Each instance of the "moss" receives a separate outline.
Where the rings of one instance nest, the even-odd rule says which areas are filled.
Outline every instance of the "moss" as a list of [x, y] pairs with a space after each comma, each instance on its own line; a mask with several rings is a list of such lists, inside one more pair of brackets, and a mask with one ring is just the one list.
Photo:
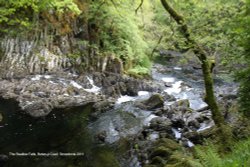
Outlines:
[[245, 139], [249, 138], [250, 134], [250, 123], [248, 118], [242, 117], [238, 120], [238, 121], [234, 123], [232, 130], [233, 130], [233, 134], [239, 139]]
[[138, 78], [141, 76], [149, 76], [149, 68], [138, 66], [135, 67], [128, 70], [128, 74], [132, 76], [136, 76]]
[[171, 156], [168, 161], [168, 164], [175, 164], [180, 162], [184, 160], [185, 160], [184, 156], [182, 156], [184, 155], [178, 152], [172, 155]]
[[149, 108], [149, 110], [158, 108], [163, 107], [164, 103], [164, 101], [163, 97], [159, 94], [155, 94], [153, 95], [149, 98], [149, 99], [144, 102], [144, 103], [147, 107], [148, 110]]
[[164, 138], [159, 140], [155, 143], [155, 147], [153, 150], [151, 156], [150, 154], [151, 163], [149, 164], [157, 165], [157, 167], [201, 167], [200, 163], [197, 161], [193, 159], [193, 157], [188, 155], [176, 141], [166, 138]]
[[198, 163], [192, 163], [187, 160], [185, 161], [184, 161], [174, 164], [168, 164], [163, 167], [202, 167], [202, 165]]
[[172, 153], [173, 152], [169, 149], [163, 146], [158, 146], [160, 147], [155, 148], [150, 157], [154, 157], [159, 156], [166, 158], [168, 158]]
[[153, 158], [151, 164], [157, 165], [157, 167], [163, 167], [165, 163], [165, 160], [161, 157], [159, 156], [157, 156]]
[[159, 166], [153, 165], [144, 165], [144, 167], [157, 167]]
[[123, 153], [130, 149], [131, 147], [131, 141], [130, 143], [129, 139], [125, 138], [123, 138], [119, 140], [116, 146], [116, 152], [118, 152], [118, 154]]
[[4, 53], [1, 48], [0, 50], [0, 61], [3, 59]]
[[190, 106], [189, 100], [183, 99], [185, 100], [179, 100], [178, 102], [178, 106], [181, 106], [189, 108]]
[[199, 162], [195, 160], [191, 157], [183, 154], [183, 152], [177, 152], [179, 151], [173, 153], [167, 162], [168, 163], [164, 166], [171, 167], [202, 167], [202, 166]]
[[179, 144], [173, 140], [166, 138], [162, 138], [164, 139], [160, 139], [157, 143], [156, 142], [157, 146], [162, 146], [169, 149], [173, 151], [178, 150], [182, 149], [181, 148]]
[[99, 160], [95, 162], [93, 162], [93, 166], [98, 167], [119, 167], [119, 164], [116, 158], [112, 152], [100, 149], [98, 152], [99, 153], [95, 156], [99, 157], [97, 159]]

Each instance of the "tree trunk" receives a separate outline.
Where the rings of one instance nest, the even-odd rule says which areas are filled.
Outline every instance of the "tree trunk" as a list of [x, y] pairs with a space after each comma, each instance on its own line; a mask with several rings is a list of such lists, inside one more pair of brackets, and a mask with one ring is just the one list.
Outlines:
[[204, 61], [203, 63], [202, 61], [202, 67], [204, 82], [206, 91], [206, 95], [205, 100], [209, 107], [212, 111], [212, 116], [215, 123], [215, 124], [219, 126], [225, 122], [223, 116], [219, 110], [218, 105], [216, 101], [216, 98], [214, 94], [213, 81], [212, 75], [210, 71], [210, 66], [208, 61]]
[[184, 18], [179, 14], [170, 6], [166, 0], [161, 0], [162, 5], [165, 9], [176, 22], [180, 26], [182, 34], [183, 34], [187, 41], [186, 42], [194, 52], [195, 54], [198, 58], [200, 60], [203, 73], [205, 87], [206, 95], [205, 100], [207, 103], [212, 112], [212, 117], [217, 127], [219, 128], [218, 135], [220, 135], [220, 138], [225, 144], [227, 148], [231, 140], [231, 132], [226, 126], [223, 115], [222, 114], [219, 110], [219, 109], [214, 92], [214, 87], [211, 69], [211, 62], [210, 62], [204, 49], [197, 43], [192, 39], [187, 25], [185, 22]]

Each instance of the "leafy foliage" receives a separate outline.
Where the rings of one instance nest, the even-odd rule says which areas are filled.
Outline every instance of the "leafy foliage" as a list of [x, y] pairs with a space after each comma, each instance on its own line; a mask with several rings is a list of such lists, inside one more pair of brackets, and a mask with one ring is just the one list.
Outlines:
[[[223, 0], [198, 1], [196, 0], [180, 0], [178, 1], [172, 1], [171, 5], [179, 12], [184, 16], [189, 27], [193, 37], [200, 45], [204, 47], [211, 56], [215, 56], [218, 63], [216, 64], [225, 65], [231, 65], [231, 61], [234, 57], [242, 52], [242, 48], [238, 45], [236, 41], [239, 37], [234, 33], [236, 33], [232, 26], [233, 21], [237, 19], [241, 14], [244, 8], [244, 0], [231, 0], [227, 1]], [[156, 2], [155, 5], [155, 22], [160, 25], [158, 29], [165, 36], [162, 43], [158, 48], [167, 48], [173, 50], [186, 51], [189, 47], [186, 43], [184, 37], [178, 32], [179, 26], [175, 23], [174, 23], [170, 17], [166, 15], [159, 2]]]
[[8, 33], [10, 30], [14, 32], [18, 32], [18, 28], [19, 29], [23, 31], [26, 29], [30, 30], [30, 29], [34, 28], [32, 27], [38, 20], [39, 22], [39, 17], [41, 13], [46, 11], [51, 13], [55, 12], [56, 13], [61, 14], [65, 12], [71, 12], [77, 15], [79, 15], [81, 11], [79, 9], [77, 5], [74, 1], [75, 0], [17, 0], [19, 1], [13, 0], [0, 0], [0, 25], [5, 28], [0, 30], [0, 31]]
[[102, 51], [100, 52], [108, 54], [113, 53], [118, 57], [124, 62], [125, 68], [128, 72], [134, 73], [147, 74], [151, 65], [151, 63], [148, 57], [147, 53], [149, 53], [149, 46], [147, 42], [144, 38], [143, 32], [140, 28], [140, 20], [136, 16], [134, 10], [134, 1], [129, 0], [127, 1], [118, 1], [114, 4], [111, 2], [101, 2], [97, 3], [95, 2], [91, 3], [89, 11], [89, 20], [90, 24], [94, 24], [94, 27], [96, 27], [96, 35], [98, 39], [95, 39], [96, 44], [101, 43], [99, 49]]
[[206, 146], [200, 147], [196, 147], [196, 149], [197, 155], [201, 163], [206, 167], [248, 167], [250, 164], [250, 139], [248, 139], [248, 140], [237, 143], [233, 148], [233, 149], [232, 153], [229, 154], [222, 157], [219, 154], [217, 150], [213, 144], [209, 144]]
[[241, 110], [246, 114], [244, 115], [250, 116], [250, 83], [249, 85], [250, 79], [250, 48], [249, 44], [250, 40], [250, 31], [249, 27], [250, 23], [250, 1], [248, 0], [247, 0], [245, 13], [244, 14], [243, 13], [241, 18], [239, 18], [238, 22], [240, 21], [241, 23], [237, 30], [238, 34], [239, 37], [238, 42], [244, 49], [244, 54], [237, 58], [242, 62], [244, 69], [239, 72], [238, 72], [236, 76], [238, 80], [239, 82], [240, 80], [240, 89], [239, 93], [240, 97]]

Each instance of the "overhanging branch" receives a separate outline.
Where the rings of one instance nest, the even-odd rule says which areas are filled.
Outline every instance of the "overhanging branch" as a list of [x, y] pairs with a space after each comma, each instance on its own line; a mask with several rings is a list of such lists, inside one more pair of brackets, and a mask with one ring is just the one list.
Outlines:
[[144, 2], [144, 0], [141, 0], [141, 1], [138, 7], [136, 8], [135, 13], [137, 14], [138, 11], [142, 6]]

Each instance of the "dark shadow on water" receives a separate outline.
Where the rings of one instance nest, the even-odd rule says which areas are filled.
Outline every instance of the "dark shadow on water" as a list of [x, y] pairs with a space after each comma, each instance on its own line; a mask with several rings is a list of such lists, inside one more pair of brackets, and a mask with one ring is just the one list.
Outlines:
[[[112, 148], [108, 146], [99, 144], [94, 141], [86, 127], [89, 122], [89, 115], [92, 110], [92, 105], [83, 106], [66, 109], [56, 109], [47, 116], [43, 118], [33, 118], [21, 111], [16, 102], [12, 100], [6, 100], [0, 99], [0, 113], [2, 116], [2, 120], [0, 123], [0, 152], [1, 156], [7, 155], [8, 159], [3, 166], [10, 167], [27, 167], [31, 166], [36, 167], [79, 167], [114, 167], [119, 166], [114, 152]], [[3, 165], [0, 158], [0, 166]]]

